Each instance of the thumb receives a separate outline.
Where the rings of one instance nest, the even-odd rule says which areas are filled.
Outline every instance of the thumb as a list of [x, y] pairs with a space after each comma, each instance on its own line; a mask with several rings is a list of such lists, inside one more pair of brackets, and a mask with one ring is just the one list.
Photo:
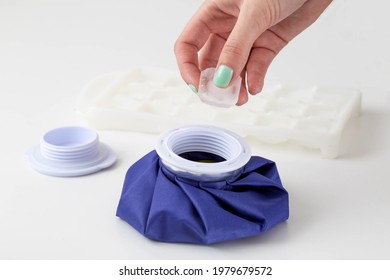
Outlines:
[[259, 20], [259, 10], [262, 7], [249, 7], [243, 6], [239, 14], [237, 21], [222, 50], [218, 61], [217, 68], [213, 81], [216, 86], [221, 87], [226, 87], [238, 77], [246, 65], [250, 52], [255, 41], [268, 27], [265, 23], [262, 23], [261, 18]]

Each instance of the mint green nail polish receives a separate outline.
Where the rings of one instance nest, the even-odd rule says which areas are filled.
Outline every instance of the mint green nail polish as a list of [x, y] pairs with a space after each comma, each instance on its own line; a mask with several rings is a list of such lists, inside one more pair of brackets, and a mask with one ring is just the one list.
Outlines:
[[233, 74], [233, 70], [229, 67], [225, 65], [220, 65], [215, 73], [213, 80], [214, 84], [218, 87], [226, 87], [230, 82], [232, 78]]
[[198, 93], [196, 87], [194, 85], [190, 84], [188, 84], [189, 87], [193, 92], [197, 94]]

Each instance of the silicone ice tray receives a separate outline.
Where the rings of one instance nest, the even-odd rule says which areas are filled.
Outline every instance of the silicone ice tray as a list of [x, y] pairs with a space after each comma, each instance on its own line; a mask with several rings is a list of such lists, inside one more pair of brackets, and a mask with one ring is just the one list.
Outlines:
[[252, 136], [266, 143], [280, 143], [288, 141], [293, 141], [306, 147], [320, 149], [324, 158], [336, 158], [339, 153], [339, 144], [344, 127], [350, 118], [359, 114], [360, 110], [361, 95], [359, 91], [350, 88], [284, 83], [267, 81], [262, 92], [251, 98], [247, 104], [230, 108], [218, 108], [202, 103], [197, 96], [190, 91], [178, 74], [167, 70], [157, 69], [135, 69], [128, 72], [110, 73], [99, 76], [86, 85], [81, 94], [78, 105], [78, 109], [88, 124], [98, 129], [127, 130], [151, 133], [159, 133], [178, 126], [193, 124], [209, 124], [218, 126], [231, 130], [244, 137]]

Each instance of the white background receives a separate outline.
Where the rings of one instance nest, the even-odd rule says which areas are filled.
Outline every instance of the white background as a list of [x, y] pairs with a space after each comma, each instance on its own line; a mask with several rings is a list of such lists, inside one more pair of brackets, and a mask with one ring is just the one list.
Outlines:
[[175, 41], [185, 24], [201, 2], [173, 0], [159, 1], [90, 1], [62, 0], [30, 1], [0, 0], [0, 218], [0, 259], [390, 259], [390, 184], [388, 178], [390, 159], [390, 40], [388, 11], [390, 7], [389, 1], [337, 0], [317, 22], [292, 42], [283, 50], [270, 68], [269, 77], [286, 81], [301, 81], [330, 85], [354, 87], [363, 91], [362, 115], [346, 132], [340, 157], [335, 160], [323, 160], [318, 152], [285, 145], [272, 146], [250, 141], [253, 152], [276, 161], [284, 184], [290, 194], [291, 219], [260, 236], [210, 246], [158, 243], [146, 239], [115, 215], [125, 173], [129, 166], [153, 148], [156, 136], [129, 132], [99, 131], [101, 140], [111, 146], [119, 155], [118, 163], [108, 170], [89, 176], [68, 179], [44, 176], [33, 171], [24, 161], [24, 151], [30, 146], [36, 144], [44, 131], [59, 126], [82, 123], [75, 111], [76, 100], [83, 86], [97, 75], [108, 72], [126, 70], [138, 65], [163, 67], [175, 70], [176, 64], [172, 49]]

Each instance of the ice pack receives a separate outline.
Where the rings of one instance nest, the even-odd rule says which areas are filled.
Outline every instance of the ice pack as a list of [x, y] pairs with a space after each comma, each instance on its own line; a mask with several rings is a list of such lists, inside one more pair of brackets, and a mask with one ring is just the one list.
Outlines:
[[282, 184], [276, 165], [273, 161], [257, 156], [252, 156], [248, 144], [241, 138], [230, 131], [216, 127], [195, 125], [170, 130], [160, 135], [157, 141], [156, 149], [144, 156], [128, 169], [125, 178], [122, 192], [117, 210], [117, 215], [146, 237], [156, 241], [207, 244], [215, 243], [257, 235], [288, 219], [289, 214], [288, 195]]

